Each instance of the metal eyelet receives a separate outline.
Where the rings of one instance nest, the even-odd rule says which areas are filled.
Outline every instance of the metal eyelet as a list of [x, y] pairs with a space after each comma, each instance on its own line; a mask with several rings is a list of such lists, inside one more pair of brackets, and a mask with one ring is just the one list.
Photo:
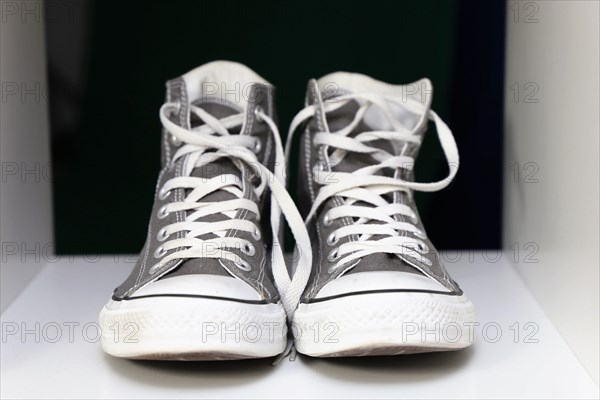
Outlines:
[[429, 252], [429, 248], [426, 243], [420, 243], [419, 242], [418, 247], [420, 251], [420, 252], [425, 253]]
[[261, 233], [259, 229], [258, 228], [254, 228], [256, 229], [252, 232], [252, 237], [257, 241], [261, 239]]
[[263, 119], [261, 115], [259, 114], [264, 113], [264, 109], [259, 105], [257, 105], [254, 109], [254, 113], [255, 117], [258, 122], [263, 122]]
[[262, 141], [258, 138], [256, 138], [255, 146], [254, 147], [253, 152], [256, 154], [260, 153], [262, 149]]
[[164, 256], [167, 252], [162, 246], [160, 246], [155, 250], [154, 255], [155, 258], [160, 258]]
[[242, 246], [241, 251], [245, 254], [249, 256], [253, 256], [256, 254], [256, 250], [254, 246], [251, 244], [249, 243]]
[[240, 269], [247, 272], [251, 270], [251, 266], [245, 261], [246, 260], [240, 259], [240, 262], [234, 262], [235, 265]]
[[168, 216], [169, 214], [169, 212], [167, 210], [166, 204], [165, 206], [163, 206], [158, 210], [157, 217], [160, 219], [162, 219]]
[[337, 261], [340, 257], [338, 248], [335, 248], [328, 256], [328, 261], [333, 262]]
[[169, 119], [177, 118], [181, 110], [181, 103], [178, 102], [174, 104], [176, 105], [176, 110], [171, 109], [168, 115]]
[[158, 196], [160, 200], [165, 200], [171, 193], [170, 189], [168, 192], [164, 187], [160, 189]]
[[164, 227], [160, 229], [157, 234], [157, 240], [161, 242], [167, 239], [169, 235], [166, 231], [166, 227]]
[[328, 213], [326, 213], [323, 218], [323, 222], [324, 226], [329, 226], [331, 225], [333, 221], [330, 218]]
[[171, 133], [169, 139], [172, 145], [176, 146], [177, 147], [181, 146], [183, 142], [181, 140]]
[[151, 275], [155, 274], [159, 269], [160, 269], [161, 265], [160, 263], [156, 263], [149, 269], [148, 273]]
[[428, 266], [432, 266], [433, 265], [432, 261], [428, 258], [426, 256], [422, 255], [421, 257], [417, 258], [418, 261]]
[[339, 239], [335, 234], [333, 231], [328, 237], [327, 240], [328, 245], [332, 246], [336, 244], [339, 240]]

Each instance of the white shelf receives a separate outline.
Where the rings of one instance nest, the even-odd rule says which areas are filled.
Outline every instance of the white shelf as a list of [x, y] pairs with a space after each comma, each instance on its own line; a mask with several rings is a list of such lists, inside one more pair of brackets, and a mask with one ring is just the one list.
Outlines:
[[[535, 301], [510, 264], [504, 259], [494, 263], [486, 260], [483, 253], [463, 253], [459, 262], [445, 262], [451, 273], [475, 303], [480, 326], [476, 331], [476, 344], [470, 349], [459, 352], [389, 357], [324, 360], [299, 356], [295, 362], [284, 361], [276, 367], [271, 367], [269, 359], [232, 362], [177, 363], [171, 362], [137, 362], [112, 358], [101, 351], [99, 343], [88, 343], [82, 332], [83, 325], [96, 323], [98, 312], [114, 288], [129, 272], [133, 265], [131, 257], [109, 257], [88, 261], [77, 257], [46, 265], [33, 281], [1, 316], [4, 337], [1, 343], [1, 398], [8, 398], [288, 398], [513, 398], [599, 398], [598, 388]], [[32, 333], [23, 338], [19, 335], [5, 335], [14, 326], [35, 330], [35, 323], [39, 323], [39, 344]], [[497, 343], [492, 343], [496, 330], [490, 326], [486, 341], [481, 328], [487, 323], [497, 324], [503, 331]], [[539, 343], [524, 343], [524, 336], [533, 328], [539, 329], [533, 337]], [[519, 323], [520, 336], [516, 344], [511, 325]], [[61, 327], [62, 335], [56, 343], [48, 342], [56, 336], [56, 324]], [[92, 324], [87, 336], [93, 340], [97, 333]], [[71, 344], [68, 325], [76, 322]], [[525, 323], [531, 323], [529, 330], [525, 330]]]

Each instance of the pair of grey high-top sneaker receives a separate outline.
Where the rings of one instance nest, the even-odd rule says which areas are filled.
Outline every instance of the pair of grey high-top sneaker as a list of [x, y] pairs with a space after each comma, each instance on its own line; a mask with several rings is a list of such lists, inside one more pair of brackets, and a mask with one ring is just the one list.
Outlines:
[[[159, 111], [162, 124], [162, 163], [145, 245], [130, 276], [118, 287], [100, 313], [103, 349], [111, 355], [127, 358], [193, 360], [256, 358], [280, 355], [294, 343], [300, 353], [314, 356], [381, 355], [460, 349], [472, 344], [468, 330], [474, 320], [473, 306], [445, 270], [419, 219], [412, 192], [438, 190], [450, 183], [458, 168], [458, 152], [450, 130], [430, 108], [432, 84], [426, 79], [407, 85], [390, 85], [359, 74], [339, 72], [309, 82], [305, 106], [292, 121], [285, 154], [277, 128], [273, 85], [243, 65], [221, 60], [207, 64], [167, 83], [166, 101]], [[449, 178], [435, 183], [416, 183], [413, 178], [413, 164], [429, 120], [434, 122], [450, 168]], [[298, 209], [285, 188], [285, 173], [294, 133], [300, 133]], [[281, 241], [282, 215], [289, 225], [297, 245], [293, 256], [285, 263]]]

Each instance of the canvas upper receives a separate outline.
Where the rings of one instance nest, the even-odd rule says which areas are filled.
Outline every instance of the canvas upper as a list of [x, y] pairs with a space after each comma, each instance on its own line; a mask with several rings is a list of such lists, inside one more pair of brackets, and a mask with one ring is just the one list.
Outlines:
[[[300, 132], [298, 203], [303, 217], [309, 217], [307, 224], [313, 249], [313, 264], [310, 278], [301, 302], [308, 303], [328, 298], [373, 292], [398, 291], [417, 291], [462, 294], [460, 287], [452, 279], [441, 262], [438, 252], [427, 236], [416, 207], [412, 189], [389, 191], [381, 196], [386, 203], [406, 205], [413, 215], [407, 216], [408, 211], [391, 215], [394, 221], [411, 224], [412, 230], [397, 229], [395, 235], [409, 237], [418, 247], [419, 257], [410, 256], [414, 249], [392, 251], [384, 248], [339, 266], [341, 256], [335, 253], [345, 243], [358, 243], [362, 240], [359, 234], [335, 237], [335, 232], [343, 232], [343, 228], [357, 224], [360, 218], [351, 216], [329, 219], [330, 210], [349, 205], [365, 208], [366, 217], [361, 220], [360, 224], [385, 224], [381, 221], [368, 219], [369, 209], [374, 209], [375, 205], [354, 198], [350, 201], [343, 195], [329, 196], [316, 210], [313, 203], [331, 186], [337, 185], [342, 173], [352, 173], [381, 163], [381, 154], [373, 153], [373, 148], [380, 149], [391, 157], [400, 156], [408, 160], [417, 158], [422, 140], [431, 117], [432, 86], [429, 80], [425, 79], [406, 85], [391, 85], [360, 74], [339, 72], [309, 82], [306, 97], [306, 114], [303, 121], [291, 128]], [[369, 132], [396, 131], [385, 113], [386, 109], [392, 115], [395, 125], [415, 136], [410, 141], [378, 139], [363, 142], [371, 149], [363, 149], [356, 143], [341, 144], [346, 138], [354, 138]], [[414, 183], [413, 165], [408, 162], [405, 167], [384, 168], [373, 173], [377, 177], [384, 177]], [[332, 145], [316, 143], [319, 132], [340, 133], [341, 139], [330, 135], [324, 139], [331, 141]], [[365, 237], [371, 244], [390, 236], [374, 231]], [[340, 150], [336, 145], [336, 138], [342, 146], [356, 146], [356, 151]], [[367, 188], [355, 188], [357, 197], [362, 196], [360, 190], [373, 190], [375, 186]], [[344, 96], [353, 94], [365, 96], [347, 100]], [[370, 103], [370, 96], [379, 103]], [[398, 102], [386, 101], [386, 97]]]

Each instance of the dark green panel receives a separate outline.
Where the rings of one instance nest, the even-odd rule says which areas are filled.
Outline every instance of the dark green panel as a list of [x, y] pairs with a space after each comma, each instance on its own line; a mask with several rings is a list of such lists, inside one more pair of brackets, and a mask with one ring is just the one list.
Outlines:
[[[434, 108], [445, 119], [450, 118], [458, 29], [458, 16], [462, 2], [446, 1], [170, 1], [98, 1], [94, 3], [90, 21], [91, 35], [87, 49], [89, 60], [84, 87], [81, 126], [68, 142], [69, 152], [62, 151], [56, 146], [67, 146], [64, 142], [54, 143], [55, 171], [55, 204], [57, 248], [59, 253], [137, 253], [143, 244], [159, 165], [160, 125], [157, 112], [164, 99], [164, 82], [204, 63], [217, 59], [235, 60], [246, 64], [276, 85], [281, 131], [285, 138], [291, 117], [302, 108], [307, 79], [338, 70], [360, 72], [388, 82], [401, 83], [410, 82], [426, 76], [435, 83]], [[426, 181], [445, 176], [445, 165], [436, 141], [431, 134], [425, 144], [417, 170], [419, 179]], [[424, 221], [436, 197], [428, 195], [419, 199]], [[290, 175], [294, 186], [296, 173]]]

